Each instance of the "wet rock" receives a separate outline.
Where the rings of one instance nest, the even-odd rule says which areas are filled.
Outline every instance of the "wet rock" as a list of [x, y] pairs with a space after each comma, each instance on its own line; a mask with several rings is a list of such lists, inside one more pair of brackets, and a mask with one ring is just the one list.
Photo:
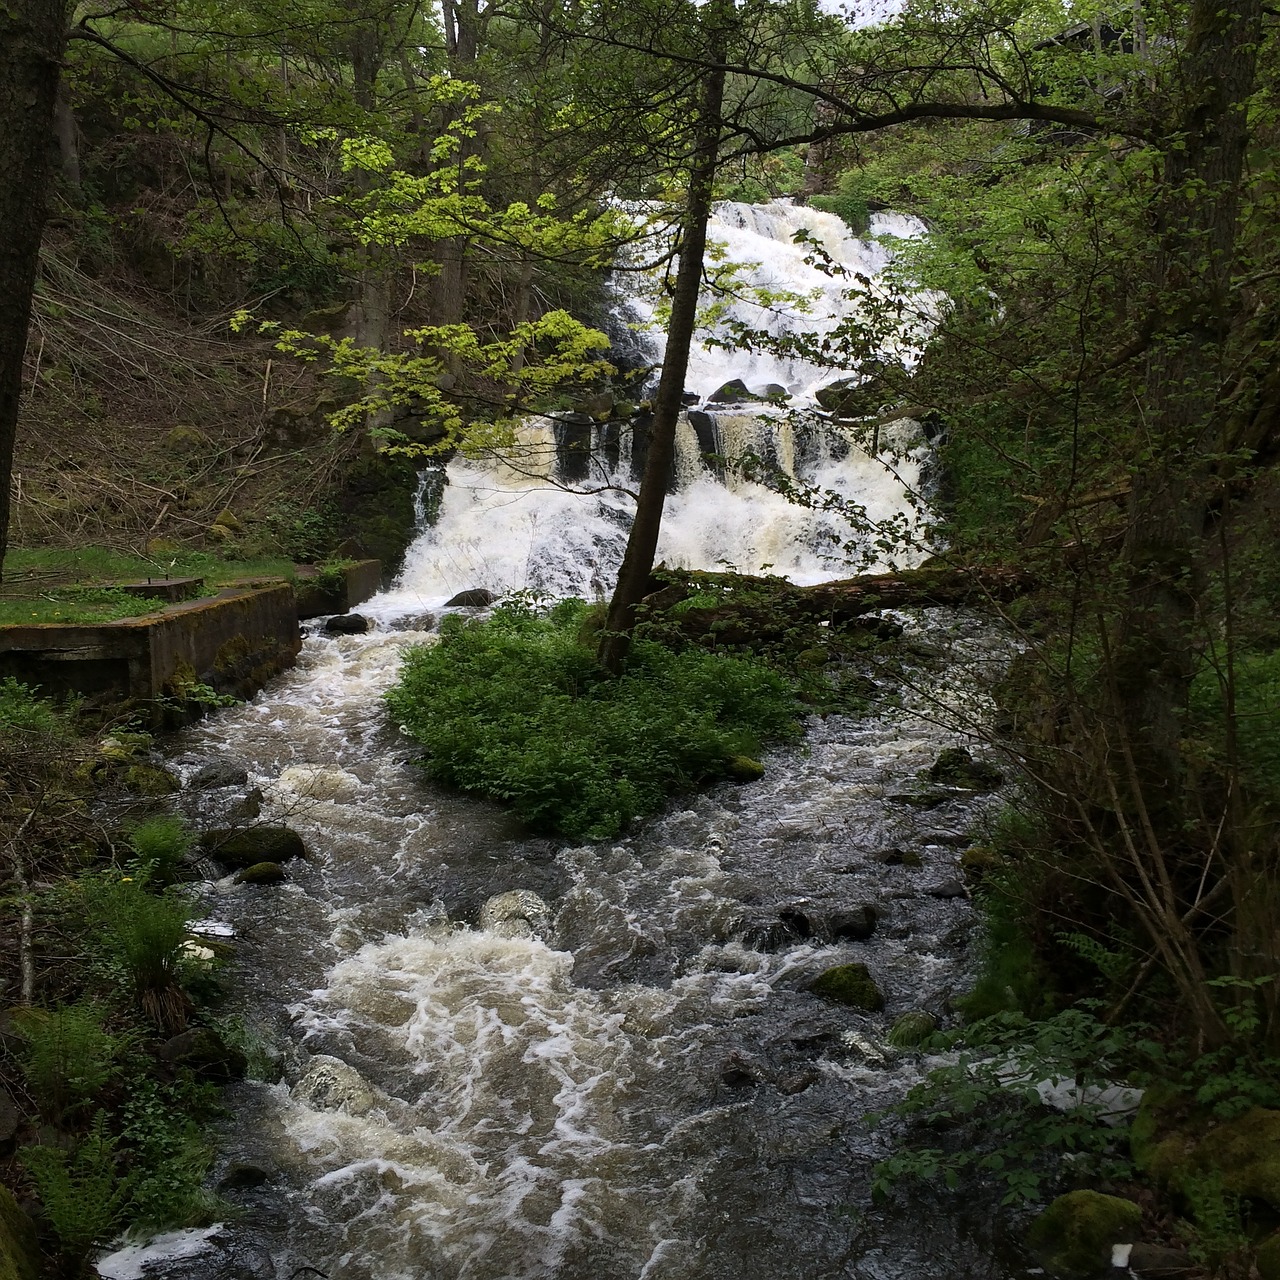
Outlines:
[[365, 1115], [377, 1101], [374, 1092], [355, 1068], [339, 1059], [324, 1055], [317, 1055], [312, 1058], [308, 1069], [293, 1087], [292, 1093], [295, 1098], [316, 1110], [343, 1111], [352, 1115]]
[[775, 918], [750, 922], [740, 927], [740, 935], [743, 946], [754, 951], [769, 953], [780, 951], [801, 941], [808, 935], [798, 933], [794, 927], [780, 919]]
[[899, 1049], [916, 1049], [937, 1030], [937, 1020], [933, 1015], [924, 1010], [913, 1010], [900, 1015], [894, 1022], [886, 1038], [889, 1045]]
[[225, 814], [226, 819], [233, 821], [251, 821], [259, 817], [262, 809], [263, 797], [262, 791], [257, 788], [252, 788], [241, 798], [228, 807]]
[[966, 879], [972, 884], [979, 884], [990, 873], [1002, 865], [1003, 860], [996, 850], [988, 846], [975, 845], [962, 852], [960, 860], [960, 867]]
[[765, 767], [760, 761], [744, 756], [734, 756], [726, 763], [725, 770], [727, 777], [734, 781], [744, 783], [754, 781], [764, 777]]
[[1058, 1197], [1033, 1222], [1028, 1233], [1028, 1243], [1040, 1262], [1051, 1275], [1069, 1280], [1096, 1276], [1110, 1267], [1114, 1245], [1135, 1243], [1141, 1230], [1142, 1210], [1131, 1201], [1087, 1190], [1080, 1190]]
[[22, 1112], [7, 1091], [0, 1089], [0, 1155], [7, 1154], [12, 1151], [17, 1133], [23, 1122]]
[[502, 937], [548, 937], [551, 932], [551, 915], [546, 902], [531, 890], [517, 889], [490, 897], [481, 908], [478, 922], [480, 928]]
[[239, 830], [216, 830], [206, 833], [201, 840], [201, 849], [231, 869], [244, 869], [265, 862], [283, 863], [292, 859], [306, 856], [305, 846], [300, 836], [288, 827], [263, 824]]
[[886, 797], [889, 802], [921, 809], [932, 809], [958, 797], [956, 792], [939, 788], [931, 788], [917, 791], [891, 793]]
[[882, 1068], [887, 1065], [888, 1060], [882, 1049], [866, 1036], [856, 1030], [844, 1030], [840, 1036], [840, 1046], [845, 1053], [859, 1058], [870, 1067]]
[[485, 607], [494, 603], [498, 597], [493, 592], [482, 588], [463, 590], [456, 594], [446, 602], [445, 607]]
[[871, 937], [876, 928], [878, 917], [876, 909], [869, 904], [864, 904], [851, 910], [834, 912], [827, 919], [824, 931], [832, 941], [849, 940], [865, 940]]
[[760, 398], [755, 396], [741, 379], [732, 379], [721, 386], [707, 398], [709, 404], [734, 404], [756, 401]]
[[197, 790], [211, 790], [226, 787], [246, 784], [248, 780], [248, 770], [242, 763], [232, 760], [216, 760], [203, 765], [192, 774], [188, 782], [188, 787]]
[[790, 399], [791, 395], [787, 388], [777, 383], [767, 383], [760, 389], [760, 396], [771, 403], [780, 404]]
[[324, 628], [325, 632], [331, 634], [363, 634], [373, 630], [374, 624], [370, 618], [358, 613], [350, 613], [332, 616], [326, 622]]
[[155, 797], [173, 794], [181, 789], [181, 782], [172, 772], [158, 766], [139, 762], [133, 764], [126, 768], [121, 776], [121, 781], [126, 790], [142, 796]]
[[944, 880], [937, 884], [927, 889], [928, 896], [944, 900], [964, 897], [968, 894], [966, 888], [961, 879], [953, 877]]
[[[1129, 1255], [1128, 1266], [1131, 1271], [1145, 1280], [1170, 1280], [1191, 1273], [1194, 1265], [1189, 1256], [1181, 1250], [1163, 1245], [1139, 1242], [1133, 1245]], [[1269, 1277], [1259, 1264], [1259, 1270], [1262, 1280], [1280, 1280], [1280, 1270], [1276, 1271], [1274, 1277]]]
[[794, 1096], [821, 1082], [822, 1074], [817, 1068], [809, 1066], [803, 1068], [780, 1079], [777, 1084], [778, 1091], [787, 1096]]
[[810, 992], [830, 1001], [868, 1012], [880, 1012], [885, 1004], [884, 996], [870, 974], [866, 965], [861, 963], [850, 963], [830, 968], [817, 977], [808, 988]]
[[886, 866], [905, 866], [911, 868], [919, 868], [922, 864], [921, 854], [913, 850], [905, 850], [898, 848], [892, 848], [878, 851], [871, 855], [872, 860]]
[[277, 863], [271, 862], [262, 862], [239, 871], [234, 878], [235, 884], [260, 885], [258, 886], [279, 884], [286, 880], [287, 876], [283, 867]]
[[225, 1170], [217, 1185], [220, 1191], [253, 1189], [266, 1183], [272, 1178], [269, 1171], [251, 1162], [232, 1162]]
[[349, 803], [357, 798], [362, 788], [360, 779], [340, 767], [308, 764], [288, 766], [279, 775], [277, 785], [309, 800]]
[[744, 1055], [735, 1051], [728, 1056], [721, 1072], [721, 1082], [731, 1088], [754, 1088], [759, 1082], [757, 1074], [752, 1064]]
[[198, 1078], [215, 1082], [224, 1082], [243, 1077], [247, 1069], [247, 1059], [240, 1050], [227, 1044], [217, 1032], [208, 1027], [195, 1027], [172, 1037], [159, 1047], [158, 1057], [171, 1067], [190, 1069]]
[[985, 761], [976, 761], [965, 748], [945, 748], [928, 771], [928, 779], [932, 782], [978, 792], [992, 791], [1004, 783], [1004, 776], [997, 767]]
[[0, 1184], [0, 1279], [5, 1280], [36, 1280], [42, 1272], [40, 1251], [38, 1246], [36, 1228], [30, 1217], [23, 1211], [10, 1191]]

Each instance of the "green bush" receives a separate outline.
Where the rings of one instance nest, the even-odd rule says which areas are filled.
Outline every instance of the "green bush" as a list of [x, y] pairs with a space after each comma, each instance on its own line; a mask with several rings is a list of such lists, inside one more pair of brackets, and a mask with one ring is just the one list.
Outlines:
[[175, 877], [181, 860], [191, 846], [193, 837], [186, 823], [177, 815], [158, 815], [147, 819], [137, 825], [128, 836], [128, 843], [137, 856], [138, 869], [143, 878], [169, 884]]
[[[1234, 666], [1237, 749], [1241, 775], [1254, 794], [1274, 802], [1280, 799], [1280, 649], [1269, 653], [1237, 655]], [[1226, 749], [1225, 698], [1222, 678], [1216, 670], [1207, 668], [1198, 674], [1192, 686], [1191, 705], [1193, 725], [1219, 754]]]
[[43, 735], [54, 738], [65, 737], [69, 731], [66, 715], [58, 710], [50, 700], [38, 696], [36, 689], [9, 677], [0, 680], [0, 732]]
[[799, 710], [791, 683], [760, 660], [690, 650], [674, 652], [652, 641], [636, 640], [626, 674], [611, 680], [579, 639], [588, 605], [567, 600], [543, 615], [520, 603], [499, 608], [487, 621], [448, 620], [440, 645], [411, 650], [386, 703], [394, 719], [428, 751], [424, 763], [430, 775], [448, 784], [509, 802], [532, 827], [595, 840], [616, 835], [634, 818], [658, 811], [667, 796], [731, 775], [733, 758], [757, 756], [764, 742], [796, 735]]
[[86, 1001], [49, 1011], [33, 1008], [15, 1009], [11, 1018], [26, 1041], [21, 1061], [27, 1084], [43, 1115], [52, 1120], [65, 1118], [93, 1100], [99, 1091], [117, 1074], [121, 1041], [104, 1029], [105, 1010], [93, 1002]]

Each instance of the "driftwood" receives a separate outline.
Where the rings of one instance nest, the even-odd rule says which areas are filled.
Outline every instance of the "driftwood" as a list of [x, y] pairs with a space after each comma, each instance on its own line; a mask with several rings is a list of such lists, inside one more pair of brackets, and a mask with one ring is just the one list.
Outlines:
[[[723, 573], [659, 570], [654, 579], [655, 590], [641, 602], [648, 620], [674, 623], [682, 635], [692, 639], [713, 633], [726, 644], [745, 643], [801, 623], [859, 624], [864, 615], [883, 609], [928, 606], [973, 606], [1012, 599], [1034, 587], [1032, 576], [1023, 570], [1006, 567], [962, 569], [929, 567], [893, 573], [870, 575], [801, 587], [780, 579]], [[876, 628], [876, 620], [864, 619], [861, 624]], [[705, 605], [696, 598], [707, 596]]]

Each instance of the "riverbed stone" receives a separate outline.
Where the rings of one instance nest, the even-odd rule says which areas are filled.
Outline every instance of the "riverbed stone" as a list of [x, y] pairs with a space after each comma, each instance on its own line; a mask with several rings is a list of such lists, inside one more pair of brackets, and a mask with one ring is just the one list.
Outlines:
[[159, 766], [141, 762], [137, 762], [127, 767], [121, 776], [121, 781], [126, 790], [142, 796], [157, 797], [172, 794], [181, 789], [181, 783], [173, 773]]
[[952, 747], [943, 749], [928, 771], [928, 779], [932, 782], [979, 792], [992, 791], [1004, 783], [1004, 776], [997, 767], [986, 761], [975, 760], [966, 748]]
[[287, 879], [286, 872], [280, 864], [273, 862], [262, 862], [241, 870], [235, 875], [234, 880], [236, 884], [257, 885], [261, 886], [279, 884]]
[[1142, 1211], [1134, 1202], [1088, 1190], [1077, 1190], [1058, 1197], [1033, 1222], [1028, 1233], [1028, 1243], [1040, 1262], [1051, 1275], [1067, 1280], [1081, 1280], [1106, 1274], [1111, 1265], [1113, 1245], [1135, 1243], [1141, 1231]]
[[894, 1022], [886, 1038], [889, 1045], [899, 1049], [916, 1049], [937, 1030], [937, 1020], [931, 1013], [921, 1010], [913, 1010], [900, 1015]]
[[709, 404], [733, 404], [755, 401], [761, 398], [753, 394], [741, 379], [733, 379], [719, 386], [707, 399]]
[[282, 825], [262, 824], [240, 830], [216, 830], [206, 833], [201, 840], [203, 850], [231, 869], [244, 869], [265, 862], [283, 863], [307, 855], [301, 836], [291, 829]]
[[188, 782], [189, 788], [196, 790], [211, 790], [226, 787], [246, 784], [248, 780], [248, 771], [245, 765], [237, 761], [228, 759], [210, 761], [196, 770], [191, 776]]
[[810, 992], [825, 999], [868, 1012], [878, 1012], [884, 1009], [885, 999], [865, 964], [856, 962], [832, 967], [817, 977], [809, 986]]
[[824, 932], [834, 941], [852, 940], [859, 941], [869, 939], [875, 931], [878, 920], [878, 914], [874, 906], [866, 903], [852, 909], [834, 912], [826, 919]]
[[445, 607], [486, 607], [494, 603], [497, 597], [493, 592], [482, 588], [466, 589], [456, 594], [445, 603]]
[[10, 1191], [0, 1184], [0, 1280], [37, 1280], [41, 1270], [41, 1258], [38, 1246], [36, 1228], [30, 1217], [23, 1211]]
[[219, 1083], [243, 1077], [247, 1070], [247, 1059], [242, 1051], [230, 1045], [211, 1027], [195, 1027], [170, 1038], [159, 1047], [158, 1054], [162, 1061], [173, 1067], [191, 1070], [198, 1078]]
[[491, 896], [481, 907], [478, 921], [480, 928], [499, 936], [508, 938], [531, 937], [547, 938], [552, 929], [550, 910], [546, 903], [538, 894], [526, 889], [517, 889]]
[[342, 1060], [326, 1055], [314, 1055], [307, 1070], [293, 1087], [292, 1092], [294, 1097], [316, 1110], [342, 1111], [352, 1115], [365, 1115], [376, 1102], [375, 1093], [357, 1070]]
[[349, 613], [332, 616], [325, 622], [324, 631], [329, 634], [364, 634], [372, 630], [374, 625], [371, 619], [364, 615], [357, 613]]
[[731, 780], [742, 783], [754, 781], [763, 777], [765, 773], [765, 767], [760, 761], [744, 756], [734, 756], [726, 763], [725, 770], [726, 774]]

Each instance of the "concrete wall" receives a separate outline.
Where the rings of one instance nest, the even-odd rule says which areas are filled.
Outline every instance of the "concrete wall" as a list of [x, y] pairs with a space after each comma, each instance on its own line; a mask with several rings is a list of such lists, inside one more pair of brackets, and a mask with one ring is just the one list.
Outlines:
[[371, 559], [353, 562], [342, 572], [342, 584], [338, 590], [321, 590], [317, 582], [318, 572], [306, 567], [300, 567], [296, 584], [298, 617], [303, 619], [332, 614], [344, 613], [376, 594], [381, 585], [381, 561]]

